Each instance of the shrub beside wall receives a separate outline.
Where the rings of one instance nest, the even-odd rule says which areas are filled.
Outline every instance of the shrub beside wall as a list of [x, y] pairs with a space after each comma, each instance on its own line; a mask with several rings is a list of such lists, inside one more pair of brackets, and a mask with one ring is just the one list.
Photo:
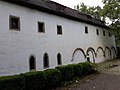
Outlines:
[[67, 81], [68, 81], [72, 80], [74, 75], [73, 69], [70, 65], [67, 65], [63, 66], [59, 66], [55, 68], [58, 69], [61, 73], [61, 80], [62, 82]]
[[[44, 71], [30, 72], [18, 75], [12, 76], [6, 76], [0, 77], [0, 90], [45, 90], [56, 87], [60, 85], [62, 82], [62, 84], [67, 81], [68, 82], [77, 77], [81, 77], [80, 76], [89, 74], [93, 72], [94, 70], [93, 64], [88, 62], [84, 62], [84, 63], [75, 64], [71, 64], [63, 66], [59, 66], [54, 69], [48, 69]], [[46, 88], [47, 87], [49, 88]]]
[[73, 70], [74, 76], [74, 77], [78, 77], [82, 76], [83, 68], [82, 64], [71, 64], [68, 66], [71, 66]]
[[61, 74], [59, 70], [57, 69], [48, 69], [43, 72], [45, 72], [46, 80], [46, 88], [53, 88], [58, 87], [61, 83]]
[[86, 75], [91, 73], [92, 71], [93, 73], [94, 68], [92, 64], [93, 63], [88, 62], [84, 62], [82, 63], [78, 63], [82, 65], [82, 70], [83, 68], [82, 74], [85, 75], [86, 73]]
[[24, 78], [20, 75], [16, 75], [12, 76], [8, 76], [0, 77], [0, 90], [24, 90], [25, 83]]
[[25, 90], [39, 90], [44, 88], [46, 83], [46, 79], [45, 74], [43, 71], [39, 71], [35, 72], [29, 72], [21, 75], [24, 77], [25, 81]]

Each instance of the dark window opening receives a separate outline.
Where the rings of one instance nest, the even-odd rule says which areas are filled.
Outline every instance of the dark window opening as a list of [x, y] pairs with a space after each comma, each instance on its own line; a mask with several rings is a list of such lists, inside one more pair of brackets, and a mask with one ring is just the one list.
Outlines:
[[105, 31], [103, 31], [103, 36], [105, 36]]
[[45, 27], [43, 22], [38, 22], [38, 32], [45, 32]]
[[62, 65], [62, 61], [61, 54], [58, 54], [57, 57], [58, 65]]
[[87, 61], [90, 62], [90, 58], [88, 53], [87, 56]]
[[111, 33], [109, 31], [108, 35], [109, 33], [109, 37], [111, 37]]
[[86, 25], [85, 30], [86, 35], [88, 32], [88, 27]]
[[44, 68], [49, 68], [49, 58], [47, 53], [45, 53], [43, 58], [44, 60], [43, 64], [44, 62]]
[[29, 64], [30, 70], [36, 70], [36, 66], [35, 57], [31, 56], [29, 62]]
[[20, 31], [20, 18], [15, 16], [10, 16], [9, 21], [9, 26], [10, 30], [13, 30]]
[[99, 31], [100, 30], [96, 29], [96, 34], [99, 35]]
[[57, 34], [62, 35], [62, 26], [57, 25]]

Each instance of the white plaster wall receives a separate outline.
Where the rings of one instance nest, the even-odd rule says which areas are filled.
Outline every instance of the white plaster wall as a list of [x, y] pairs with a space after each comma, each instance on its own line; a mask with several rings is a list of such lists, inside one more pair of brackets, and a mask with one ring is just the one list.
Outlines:
[[86, 60], [84, 56], [83, 52], [80, 51], [80, 50], [76, 50], [78, 51], [75, 51], [73, 59], [73, 62], [71, 63], [76, 63], [85, 62]]
[[[71, 20], [57, 16], [41, 12], [28, 8], [7, 3], [3, 1], [0, 1], [0, 75], [6, 75], [22, 73], [30, 71], [29, 70], [29, 56], [33, 54], [36, 58], [36, 69], [39, 70], [43, 70], [43, 57], [44, 53], [48, 53], [49, 57], [49, 60], [50, 68], [54, 68], [57, 64], [57, 60], [56, 60], [58, 52], [59, 53], [61, 53], [62, 57], [62, 64], [67, 64], [72, 63], [75, 61], [71, 62], [73, 53], [77, 48], [81, 48], [86, 52], [89, 47], [93, 47], [96, 51], [99, 46], [105, 48], [105, 46], [112, 47], [110, 46], [115, 46], [114, 37], [103, 36], [102, 33], [102, 28], [79, 22]], [[17, 16], [20, 17], [20, 30], [22, 31], [13, 31], [9, 30], [9, 15]], [[45, 24], [45, 33], [38, 33], [37, 23], [38, 21], [46, 23]], [[57, 35], [57, 25], [61, 25], [63, 30], [63, 35]], [[85, 26], [88, 26], [89, 31], [88, 35], [87, 33], [86, 35], [84, 30]], [[98, 37], [96, 34], [96, 29], [100, 29], [100, 34]]]

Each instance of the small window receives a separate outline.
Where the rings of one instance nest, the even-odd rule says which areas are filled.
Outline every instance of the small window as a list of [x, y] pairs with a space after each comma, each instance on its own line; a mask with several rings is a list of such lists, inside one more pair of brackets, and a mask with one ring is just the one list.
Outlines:
[[111, 33], [109, 32], [108, 31], [108, 36], [111, 37]]
[[45, 53], [43, 57], [44, 68], [49, 68], [49, 58], [47, 53]]
[[99, 35], [99, 31], [100, 30], [96, 29], [96, 34]]
[[29, 61], [29, 65], [30, 71], [32, 70], [36, 70], [36, 64], [35, 57], [33, 56], [31, 56]]
[[38, 22], [38, 32], [43, 33], [45, 32], [45, 26], [43, 22]]
[[58, 65], [62, 65], [62, 61], [61, 54], [59, 52], [57, 56], [57, 61]]
[[62, 35], [62, 26], [57, 25], [57, 33], [58, 35]]
[[89, 27], [85, 26], [85, 33], [88, 34], [88, 28]]
[[10, 15], [9, 20], [9, 29], [12, 30], [20, 31], [20, 18], [19, 17], [13, 16]]
[[105, 31], [103, 31], [103, 36], [105, 36]]

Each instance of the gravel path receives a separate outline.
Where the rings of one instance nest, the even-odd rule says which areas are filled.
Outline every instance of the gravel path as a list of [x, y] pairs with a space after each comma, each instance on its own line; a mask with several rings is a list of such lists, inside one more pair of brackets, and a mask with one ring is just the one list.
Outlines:
[[72, 84], [66, 87], [62, 87], [55, 89], [52, 90], [120, 90], [120, 60], [112, 60], [107, 62], [101, 63], [98, 65], [98, 70], [100, 73], [90, 75], [82, 79], [77, 83]]

